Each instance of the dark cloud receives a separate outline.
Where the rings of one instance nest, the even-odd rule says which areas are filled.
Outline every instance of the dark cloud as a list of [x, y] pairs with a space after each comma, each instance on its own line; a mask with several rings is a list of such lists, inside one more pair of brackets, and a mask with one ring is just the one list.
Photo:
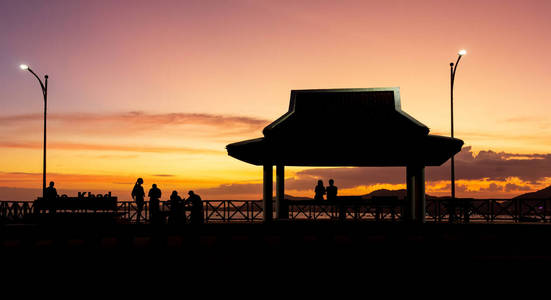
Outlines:
[[[491, 150], [485, 151], [481, 151], [476, 155], [472, 152], [471, 147], [464, 147], [460, 153], [455, 158], [456, 179], [477, 180], [486, 178], [490, 180], [497, 180], [502, 181], [509, 177], [516, 177], [524, 181], [535, 183], [547, 177], [551, 177], [551, 154], [520, 154], [500, 152], [495, 152]], [[449, 161], [440, 167], [429, 167], [426, 172], [428, 181], [448, 180], [450, 175], [449, 166]]]
[[[480, 191], [495, 192], [503, 192], [503, 186], [499, 185], [495, 183], [491, 183], [488, 187], [482, 187], [479, 189]], [[448, 189], [450, 189], [451, 185], [447, 185]]]
[[375, 167], [373, 168], [339, 168], [317, 169], [309, 169], [298, 172], [295, 178], [286, 180], [286, 188], [300, 190], [311, 189], [316, 183], [319, 178], [325, 182], [326, 182], [330, 179], [335, 179], [335, 184], [342, 188], [351, 188], [363, 185], [369, 185], [386, 183], [389, 184], [400, 184], [405, 182], [405, 168], [392, 167], [388, 168]]
[[[470, 147], [465, 147], [455, 156], [456, 172], [456, 180], [492, 180], [505, 182], [508, 177], [516, 177], [527, 182], [536, 183], [547, 177], [551, 177], [551, 154], [520, 154], [489, 151], [482, 151], [475, 155]], [[372, 167], [356, 168], [319, 168], [302, 170], [296, 173], [295, 178], [287, 179], [284, 188], [294, 190], [312, 190], [319, 178], [327, 184], [328, 179], [334, 179], [337, 186], [342, 189], [379, 184], [405, 184], [406, 169], [402, 167]], [[262, 189], [261, 184], [229, 184], [210, 189], [205, 189], [203, 192], [217, 194], [230, 194], [261, 193]], [[427, 167], [426, 172], [426, 179], [428, 183], [433, 182], [450, 180], [450, 170], [449, 161], [440, 167]], [[508, 183], [504, 186], [492, 182], [489, 187], [479, 189], [486, 192], [494, 192], [527, 191], [533, 189], [528, 185], [524, 186]], [[469, 185], [456, 184], [456, 192], [469, 192]], [[435, 191], [449, 191], [449, 184]]]
[[529, 186], [525, 185], [520, 185], [509, 183], [508, 182], [505, 186], [505, 191], [509, 192], [514, 191], [529, 191], [533, 189]]
[[[439, 192], [449, 192], [451, 188], [451, 184], [445, 184], [447, 185], [436, 188], [433, 188], [432, 191]], [[468, 187], [467, 185], [459, 184], [456, 183], [455, 190], [456, 188], [456, 192], [466, 192], [468, 191]]]
[[[485, 179], [503, 181], [509, 177], [516, 177], [524, 181], [536, 183], [547, 177], [551, 177], [551, 154], [520, 154], [489, 151], [480, 151], [476, 156], [472, 151], [472, 147], [464, 147], [460, 153], [455, 157], [456, 180], [480, 180]], [[287, 181], [286, 186], [293, 189], [304, 189], [308, 186], [312, 186], [319, 179], [326, 181], [332, 177], [342, 188], [351, 188], [363, 185], [385, 184], [405, 184], [405, 168], [395, 167], [390, 168], [382, 167], [366, 167], [364, 168], [347, 168], [309, 169], [298, 172], [296, 178]], [[441, 181], [450, 179], [450, 161], [439, 167], [426, 167], [426, 181]]]

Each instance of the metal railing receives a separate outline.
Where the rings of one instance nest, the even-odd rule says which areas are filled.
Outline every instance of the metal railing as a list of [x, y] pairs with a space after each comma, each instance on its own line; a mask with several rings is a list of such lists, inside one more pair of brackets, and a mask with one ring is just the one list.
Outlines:
[[403, 208], [399, 206], [393, 206], [371, 205], [362, 203], [341, 205], [337, 203], [320, 203], [305, 201], [288, 201], [289, 213], [289, 218], [295, 220], [299, 219], [318, 220], [341, 220], [345, 219], [360, 220], [377, 220], [375, 221], [390, 220], [395, 221], [401, 219], [403, 215]]
[[[551, 199], [457, 199], [454, 203], [447, 199], [426, 199], [426, 222], [459, 222], [463, 223], [472, 222], [551, 222]], [[341, 219], [387, 221], [397, 221], [402, 219], [404, 206], [386, 206], [361, 204], [341, 206], [328, 203], [321, 203], [302, 201], [287, 201], [290, 220], [330, 220]], [[203, 200], [203, 207], [204, 220], [208, 223], [251, 223], [263, 221], [263, 206], [261, 200]], [[36, 216], [33, 201], [0, 201], [0, 223], [23, 223]], [[121, 222], [136, 223], [140, 214], [140, 222], [148, 223], [150, 219], [149, 203], [145, 201], [142, 212], [139, 213], [135, 202], [127, 201], [118, 201], [116, 210], [112, 211]], [[57, 211], [65, 214], [98, 213], [104, 213], [108, 211], [65, 210]], [[161, 201], [161, 212], [166, 216], [170, 208], [168, 201]], [[189, 220], [190, 212], [189, 207], [186, 211], [186, 219]]]

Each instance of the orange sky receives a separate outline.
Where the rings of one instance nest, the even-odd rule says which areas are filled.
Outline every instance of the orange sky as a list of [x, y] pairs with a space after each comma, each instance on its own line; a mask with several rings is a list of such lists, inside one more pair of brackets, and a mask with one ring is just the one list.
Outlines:
[[[434, 134], [449, 135], [449, 62], [455, 61], [457, 49], [468, 49], [457, 71], [455, 93], [455, 135], [464, 140], [473, 155], [486, 150], [507, 154], [493, 161], [505, 164], [510, 160], [542, 161], [539, 167], [551, 170], [546, 155], [551, 147], [551, 122], [548, 116], [551, 106], [546, 88], [551, 85], [551, 73], [547, 57], [551, 44], [550, 1], [154, 1], [1, 1], [0, 6], [0, 34], [3, 46], [0, 62], [0, 187], [41, 188], [42, 104], [39, 85], [31, 75], [18, 69], [19, 63], [27, 63], [39, 74], [49, 74], [48, 180], [55, 180], [60, 190], [119, 191], [122, 197], [138, 176], [144, 177], [147, 186], [154, 182], [166, 190], [201, 190], [203, 198], [260, 198], [261, 169], [230, 158], [223, 147], [228, 143], [261, 136], [261, 128], [287, 111], [290, 89], [400, 86], [403, 110], [428, 126]], [[504, 168], [502, 179], [480, 172], [458, 180], [460, 196], [506, 197], [549, 185], [551, 176], [542, 171], [537, 179], [527, 176], [530, 170], [510, 173]], [[403, 188], [403, 183], [346, 181], [335, 178], [345, 194], [365, 193], [377, 188]], [[317, 175], [301, 178], [304, 168], [288, 168], [287, 179], [305, 183], [287, 192], [297, 195], [310, 195]], [[447, 194], [446, 180], [439, 177], [427, 182], [427, 193]]]

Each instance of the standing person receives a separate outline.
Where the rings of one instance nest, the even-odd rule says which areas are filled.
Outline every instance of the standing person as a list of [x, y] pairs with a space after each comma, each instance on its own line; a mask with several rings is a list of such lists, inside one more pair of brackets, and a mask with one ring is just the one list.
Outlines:
[[314, 200], [318, 200], [322, 201], [324, 200], [323, 196], [326, 192], [326, 190], [323, 184], [322, 180], [318, 180], [318, 183], [316, 187], [315, 188], [315, 195]]
[[335, 185], [334, 187], [334, 181], [335, 180], [331, 179], [329, 181], [329, 186], [326, 188], [327, 198], [328, 201], [335, 201], [337, 198], [337, 193], [338, 189]]
[[137, 223], [139, 223], [141, 218], [141, 215], [143, 210], [145, 194], [144, 190], [142, 186], [143, 182], [143, 178], [138, 178], [135, 184], [131, 194], [133, 199], [136, 203], [137, 209], [136, 216], [137, 214]]
[[48, 186], [45, 190], [45, 202], [49, 208], [50, 214], [54, 214], [56, 209], [56, 200], [58, 196], [57, 191], [54, 187], [55, 182], [51, 181]]
[[152, 223], [158, 223], [160, 215], [160, 200], [162, 193], [160, 189], [158, 188], [156, 184], [152, 184], [152, 188], [150, 189], [148, 193], [148, 197], [150, 198], [149, 204], [150, 214], [150, 219]]
[[186, 201], [192, 205], [191, 212], [191, 223], [194, 224], [201, 224], [204, 222], [203, 205], [201, 197], [193, 192], [194, 191], [189, 191], [188, 194], [189, 196]]
[[183, 202], [181, 197], [179, 196], [177, 191], [173, 191], [170, 197], [170, 216], [169, 221], [172, 225], [173, 224], [185, 223], [185, 213], [183, 209]]

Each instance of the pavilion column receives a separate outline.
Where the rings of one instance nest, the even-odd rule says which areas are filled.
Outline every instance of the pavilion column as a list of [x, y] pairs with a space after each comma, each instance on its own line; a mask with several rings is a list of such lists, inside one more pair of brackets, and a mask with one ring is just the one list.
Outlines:
[[425, 170], [424, 166], [419, 166], [411, 165], [406, 168], [407, 195], [409, 202], [408, 209], [406, 209], [406, 219], [409, 220], [421, 223], [425, 223]]
[[285, 202], [284, 197], [284, 184], [285, 180], [284, 173], [284, 165], [277, 164], [276, 169], [276, 219], [288, 219], [289, 217], [288, 206]]
[[412, 167], [408, 166], [406, 168], [406, 175], [407, 197], [407, 201], [408, 201], [407, 205], [404, 209], [404, 219], [408, 221], [410, 221], [414, 220], [414, 215], [415, 207], [414, 203], [415, 197], [415, 187], [414, 183], [415, 183]]
[[263, 168], [263, 216], [264, 222], [271, 222], [273, 219], [273, 167], [271, 163], [264, 163]]

